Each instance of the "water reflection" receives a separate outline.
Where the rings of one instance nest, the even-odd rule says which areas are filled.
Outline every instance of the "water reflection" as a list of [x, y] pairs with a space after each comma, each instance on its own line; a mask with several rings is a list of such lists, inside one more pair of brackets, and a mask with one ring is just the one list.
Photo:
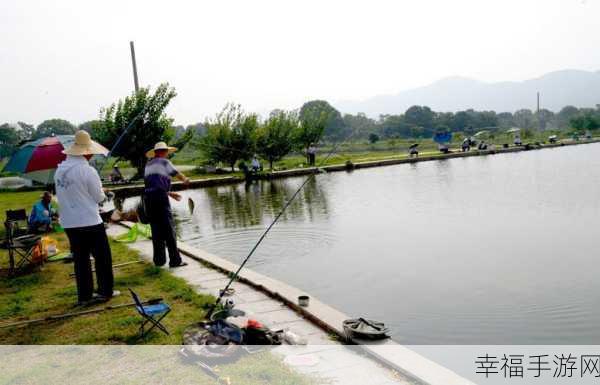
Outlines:
[[[263, 180], [248, 184], [242, 184], [203, 189], [206, 198], [210, 207], [211, 222], [213, 228], [241, 228], [267, 224], [272, 221], [299, 188], [301, 180], [293, 179], [270, 181]], [[317, 211], [319, 216], [326, 219], [328, 214], [328, 197], [324, 190], [320, 188], [316, 178], [311, 178], [281, 217], [283, 221], [291, 220], [298, 222], [312, 222]]]

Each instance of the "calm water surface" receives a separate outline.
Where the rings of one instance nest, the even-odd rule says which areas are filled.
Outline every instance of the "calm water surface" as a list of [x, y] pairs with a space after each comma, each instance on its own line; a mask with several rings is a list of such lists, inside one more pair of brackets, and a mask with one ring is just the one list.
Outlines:
[[[248, 267], [301, 288], [350, 315], [371, 317], [387, 322], [399, 342], [415, 344], [600, 344], [600, 269], [598, 261], [598, 232], [600, 228], [600, 143], [558, 149], [420, 163], [320, 175], [308, 185], [256, 252]], [[193, 245], [239, 263], [286, 200], [302, 182], [302, 177], [270, 182], [210, 188], [186, 192], [184, 201], [174, 205], [182, 238]], [[189, 195], [196, 203], [194, 214], [190, 215], [186, 202]]]

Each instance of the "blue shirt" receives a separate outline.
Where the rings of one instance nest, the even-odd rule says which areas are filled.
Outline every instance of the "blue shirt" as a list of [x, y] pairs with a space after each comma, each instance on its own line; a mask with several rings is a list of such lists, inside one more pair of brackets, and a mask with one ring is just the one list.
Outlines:
[[144, 176], [145, 186], [145, 193], [158, 192], [169, 192], [171, 187], [171, 178], [179, 173], [168, 159], [156, 157], [152, 159], [146, 164]]
[[46, 207], [41, 200], [36, 203], [33, 207], [28, 220], [28, 224], [32, 226], [38, 224], [51, 224], [51, 216], [54, 212], [51, 203]]

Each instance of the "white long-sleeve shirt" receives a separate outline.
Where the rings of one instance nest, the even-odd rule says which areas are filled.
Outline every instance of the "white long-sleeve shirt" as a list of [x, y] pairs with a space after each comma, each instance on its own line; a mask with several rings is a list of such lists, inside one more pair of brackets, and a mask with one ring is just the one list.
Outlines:
[[89, 165], [88, 161], [82, 156], [67, 156], [66, 160], [59, 164], [54, 177], [56, 189], [56, 193], [59, 204], [59, 217], [62, 227], [67, 228], [73, 228], [93, 226], [102, 223], [98, 204], [105, 199], [101, 181], [97, 171]]

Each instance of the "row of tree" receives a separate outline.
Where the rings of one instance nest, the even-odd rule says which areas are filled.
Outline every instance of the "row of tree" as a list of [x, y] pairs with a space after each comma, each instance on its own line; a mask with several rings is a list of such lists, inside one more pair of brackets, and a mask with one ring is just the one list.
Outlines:
[[593, 130], [600, 127], [600, 105], [595, 108], [579, 108], [572, 106], [567, 106], [556, 113], [545, 109], [535, 112], [528, 109], [522, 109], [513, 113], [509, 112], [480, 111], [470, 110], [455, 112], [435, 112], [426, 106], [412, 106], [402, 115], [382, 115], [377, 119], [372, 119], [361, 113], [354, 115], [347, 114], [343, 116], [344, 123], [359, 137], [366, 138], [373, 134], [385, 138], [401, 137], [406, 138], [429, 138], [436, 132], [442, 131], [461, 132], [468, 134], [472, 134], [483, 129], [493, 130], [501, 130], [513, 127], [517, 127], [527, 130], [560, 130], [564, 129]]
[[317, 143], [326, 132], [326, 128], [331, 121], [331, 106], [325, 101], [313, 101], [304, 104], [298, 112], [294, 111], [273, 110], [267, 119], [261, 120], [257, 114], [244, 112], [240, 105], [229, 104], [213, 119], [206, 122], [206, 135], [202, 136], [198, 142], [199, 146], [204, 152], [208, 160], [214, 163], [223, 163], [228, 165], [233, 169], [238, 161], [250, 159], [255, 154], [268, 161], [272, 170], [274, 162], [282, 159], [292, 151], [297, 150], [306, 152], [312, 143]]
[[326, 101], [318, 100], [307, 102], [297, 111], [274, 110], [265, 120], [253, 113], [246, 113], [239, 105], [229, 104], [212, 119], [185, 127], [173, 125], [173, 119], [166, 115], [165, 109], [176, 94], [176, 90], [165, 83], [160, 85], [154, 92], [145, 88], [101, 110], [99, 119], [82, 123], [78, 126], [62, 119], [45, 120], [36, 127], [22, 122], [0, 125], [0, 158], [12, 154], [20, 142], [52, 135], [72, 134], [78, 129], [88, 130], [93, 138], [109, 148], [115, 147], [112, 155], [129, 161], [141, 174], [146, 161], [144, 154], [156, 141], [164, 140], [178, 147], [191, 143], [194, 148], [202, 150], [206, 159], [213, 163], [224, 163], [233, 168], [238, 161], [250, 159], [255, 153], [272, 164], [295, 150], [305, 152], [311, 143], [316, 143], [322, 140], [330, 141], [366, 139], [373, 141], [383, 138], [430, 138], [438, 131], [461, 132], [468, 135], [483, 129], [494, 131], [517, 126], [526, 130], [537, 129], [557, 129], [594, 130], [600, 128], [600, 104], [595, 109], [567, 106], [557, 113], [542, 109], [539, 113], [524, 109], [512, 113], [508, 112], [480, 111], [436, 112], [425, 106], [412, 106], [402, 115], [381, 115], [377, 120], [360, 113], [355, 115], [347, 114], [343, 116]]
[[162, 84], [152, 93], [149, 88], [145, 88], [100, 111], [100, 119], [89, 123], [85, 128], [90, 132], [93, 138], [108, 148], [114, 148], [112, 155], [129, 161], [141, 175], [146, 162], [145, 152], [156, 142], [163, 140], [180, 149], [188, 144], [204, 153], [204, 157], [212, 164], [222, 163], [234, 168], [239, 160], [249, 160], [255, 153], [269, 162], [271, 169], [274, 162], [281, 159], [295, 149], [307, 149], [311, 143], [317, 143], [327, 130], [343, 125], [342, 116], [325, 101], [312, 101], [304, 104], [299, 111], [274, 110], [267, 119], [263, 120], [256, 114], [243, 111], [240, 105], [229, 104], [212, 119], [186, 127], [173, 125], [173, 120], [164, 113], [169, 103], [176, 95], [175, 89], [166, 84]]

